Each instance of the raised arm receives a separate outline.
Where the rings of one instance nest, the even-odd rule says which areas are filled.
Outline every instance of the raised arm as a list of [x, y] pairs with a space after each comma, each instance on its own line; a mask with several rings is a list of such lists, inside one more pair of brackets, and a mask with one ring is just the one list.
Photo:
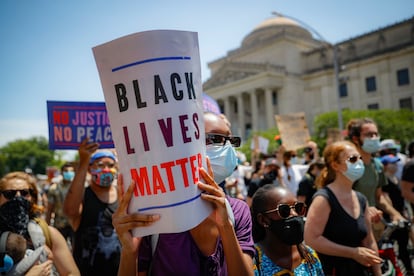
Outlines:
[[133, 214], [128, 214], [128, 207], [133, 194], [133, 190], [135, 183], [133, 180], [124, 196], [123, 191], [124, 186], [121, 173], [118, 177], [118, 184], [119, 206], [112, 217], [112, 222], [122, 246], [118, 274], [124, 276], [131, 275], [137, 275], [138, 268], [137, 264], [139, 248], [142, 238], [138, 237], [133, 237], [131, 232], [132, 228], [149, 226], [160, 219], [160, 215], [151, 215], [135, 213]]
[[252, 271], [253, 264], [252, 257], [248, 254], [243, 252], [238, 241], [233, 224], [230, 220], [226, 208], [225, 195], [213, 178], [203, 168], [200, 168], [200, 175], [205, 180], [206, 184], [199, 182], [197, 187], [206, 192], [201, 195], [203, 199], [212, 203], [214, 207], [214, 210], [212, 216], [214, 219], [220, 234], [227, 266], [228, 275], [253, 275], [253, 269]]
[[63, 209], [65, 214], [66, 214], [71, 225], [75, 232], [78, 228], [81, 220], [81, 216], [83, 204], [83, 200], [85, 188], [85, 182], [88, 170], [90, 158], [92, 154], [98, 149], [99, 145], [98, 143], [88, 143], [89, 139], [87, 137], [81, 144], [78, 151], [79, 153], [79, 166], [76, 171], [75, 176], [72, 182], [66, 197], [64, 201], [64, 205]]

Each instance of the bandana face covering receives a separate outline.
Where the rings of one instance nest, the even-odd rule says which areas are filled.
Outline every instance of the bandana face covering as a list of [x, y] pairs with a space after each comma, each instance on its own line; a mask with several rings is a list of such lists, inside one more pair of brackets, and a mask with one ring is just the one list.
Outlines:
[[29, 236], [27, 228], [29, 221], [29, 212], [31, 204], [28, 200], [22, 197], [15, 197], [8, 201], [1, 206], [0, 207], [0, 229], [3, 231], [10, 231], [22, 235], [26, 238], [30, 237]]
[[98, 169], [96, 170], [92, 170], [91, 172], [93, 181], [98, 185], [102, 187], [107, 187], [111, 186], [112, 183], [115, 178], [116, 169]]

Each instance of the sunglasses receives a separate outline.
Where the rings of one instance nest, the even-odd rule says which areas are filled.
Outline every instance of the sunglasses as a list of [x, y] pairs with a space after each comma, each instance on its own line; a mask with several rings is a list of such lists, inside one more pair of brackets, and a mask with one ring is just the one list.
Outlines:
[[362, 157], [359, 155], [353, 155], [346, 159], [347, 161], [353, 164], [357, 162], [357, 161], [361, 159], [362, 161]]
[[279, 204], [276, 209], [274, 209], [263, 212], [264, 214], [268, 214], [274, 212], [278, 212], [278, 215], [282, 218], [284, 219], [289, 217], [292, 209], [300, 216], [301, 216], [305, 215], [306, 209], [306, 204], [302, 202], [296, 202], [292, 205], [284, 204]]
[[206, 135], [206, 145], [213, 145], [224, 146], [227, 141], [231, 141], [230, 142], [233, 147], [239, 147], [241, 143], [241, 138], [237, 136], [225, 136], [220, 134], [208, 133]]
[[33, 194], [33, 190], [31, 189], [24, 189], [20, 190], [4, 190], [0, 191], [0, 192], [6, 199], [10, 200], [14, 198], [16, 195], [18, 191], [22, 197], [27, 197], [32, 195]]
[[106, 167], [110, 168], [111, 169], [115, 167], [115, 163], [109, 163], [100, 162], [96, 163], [97, 167], [103, 169]]

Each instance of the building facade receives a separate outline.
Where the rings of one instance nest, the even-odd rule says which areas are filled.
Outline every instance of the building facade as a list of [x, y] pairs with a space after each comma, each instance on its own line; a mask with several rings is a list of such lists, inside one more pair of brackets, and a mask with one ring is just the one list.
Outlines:
[[[246, 138], [252, 132], [276, 127], [275, 115], [301, 112], [305, 112], [305, 118], [312, 134], [312, 124], [315, 116], [323, 113], [347, 109], [353, 110], [370, 109], [389, 109], [398, 110], [402, 108], [413, 110], [414, 92], [414, 17], [384, 28], [332, 45], [317, 39], [297, 22], [286, 17], [276, 16], [266, 20], [253, 29], [243, 40], [239, 48], [229, 51], [226, 56], [208, 64], [212, 75], [203, 85], [204, 92], [216, 100], [232, 124], [233, 134]], [[337, 49], [339, 74], [335, 75], [333, 46]], [[339, 81], [339, 90], [337, 88], [335, 79]]]

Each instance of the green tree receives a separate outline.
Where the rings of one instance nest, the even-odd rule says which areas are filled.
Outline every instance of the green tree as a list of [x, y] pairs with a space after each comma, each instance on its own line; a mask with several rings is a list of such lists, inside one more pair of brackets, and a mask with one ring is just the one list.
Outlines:
[[[266, 153], [271, 154], [275, 152], [279, 146], [275, 140], [275, 136], [279, 134], [278, 130], [276, 128], [272, 128], [264, 131], [259, 131], [250, 136], [246, 141], [242, 141], [242, 145], [238, 150], [245, 154], [246, 158], [249, 162], [251, 159], [251, 145], [254, 135], [260, 136], [269, 140], [268, 152]], [[262, 154], [262, 156], [265, 155], [267, 154]]]
[[[401, 149], [404, 150], [407, 144], [414, 139], [414, 112], [405, 109], [396, 111], [394, 110], [386, 110], [344, 110], [342, 114], [343, 118], [343, 122], [345, 129], [348, 121], [354, 118], [363, 118], [367, 117], [372, 119], [377, 123], [381, 138], [381, 139], [395, 139], [401, 143]], [[325, 113], [315, 117], [313, 124], [314, 131], [311, 134], [311, 139], [317, 143], [321, 152], [326, 145], [328, 130], [338, 128], [337, 111]], [[250, 147], [253, 135], [257, 135], [269, 139], [269, 146], [267, 155], [275, 152], [279, 145], [273, 138], [280, 133], [277, 128], [273, 128], [267, 130], [254, 133], [248, 138], [238, 150], [242, 152], [246, 155], [247, 160], [251, 161], [251, 152]], [[302, 155], [302, 150], [298, 149], [298, 154]], [[346, 130], [344, 130], [342, 134], [346, 134]]]
[[55, 161], [55, 152], [48, 149], [48, 140], [43, 137], [33, 137], [29, 139], [19, 139], [9, 143], [0, 149], [0, 173], [3, 175], [11, 171], [21, 171], [27, 168], [31, 168], [34, 174], [46, 174], [46, 167], [52, 165], [58, 165], [59, 159]]
[[[405, 109], [396, 111], [394, 110], [344, 110], [342, 114], [345, 129], [348, 121], [354, 118], [363, 118], [367, 117], [373, 119], [377, 124], [381, 139], [394, 139], [400, 142], [403, 150], [408, 143], [414, 139], [414, 129], [413, 125], [414, 119], [414, 112]], [[313, 138], [318, 144], [320, 148], [324, 148], [326, 144], [328, 129], [334, 129], [338, 127], [337, 112], [329, 112], [316, 117], [314, 121], [314, 133]]]

